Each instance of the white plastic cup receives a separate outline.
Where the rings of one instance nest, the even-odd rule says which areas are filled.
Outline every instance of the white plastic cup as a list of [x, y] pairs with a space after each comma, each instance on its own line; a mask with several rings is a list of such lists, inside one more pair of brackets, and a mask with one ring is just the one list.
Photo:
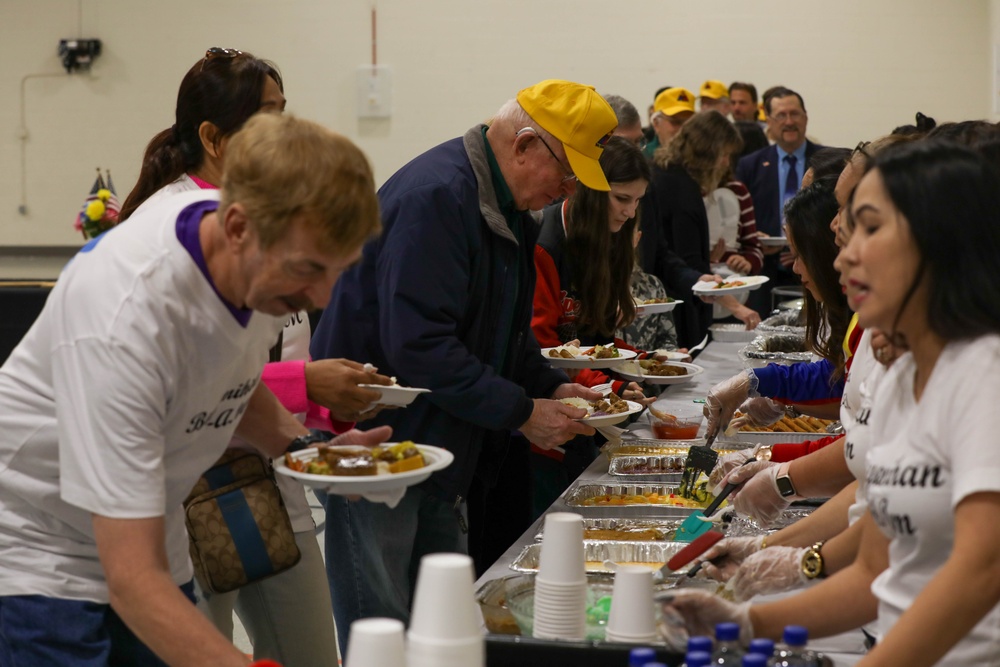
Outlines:
[[368, 618], [355, 621], [351, 624], [345, 667], [398, 667], [404, 663], [404, 624], [397, 619], [383, 618]]
[[536, 578], [552, 584], [586, 585], [586, 573], [583, 540], [583, 516], [574, 513], [554, 512], [546, 515], [542, 543], [540, 551], [538, 573]]
[[586, 601], [587, 589], [585, 580], [575, 585], [547, 586], [545, 582], [536, 577], [535, 582], [532, 635], [537, 638], [575, 640], [582, 640], [586, 633]]
[[467, 555], [451, 553], [427, 554], [421, 560], [412, 608], [408, 637], [416, 636], [426, 640], [482, 640], [482, 633], [479, 624], [480, 615], [475, 603], [473, 588], [474, 577], [472, 559]]
[[408, 637], [406, 651], [406, 667], [485, 667], [485, 640], [481, 634], [477, 637], [459, 640], [447, 640], [426, 638], [410, 633]]
[[628, 642], [651, 641], [657, 638], [657, 633], [653, 610], [653, 584], [652, 571], [646, 567], [632, 565], [619, 567], [616, 571], [611, 601], [611, 606], [606, 631], [607, 641], [623, 641]]

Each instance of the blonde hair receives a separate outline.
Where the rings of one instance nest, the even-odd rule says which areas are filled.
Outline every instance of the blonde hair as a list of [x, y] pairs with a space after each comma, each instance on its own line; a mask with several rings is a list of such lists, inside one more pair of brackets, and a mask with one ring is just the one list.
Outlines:
[[685, 123], [670, 144], [657, 150], [654, 154], [654, 162], [659, 166], [664, 168], [672, 162], [681, 165], [698, 184], [705, 195], [714, 190], [730, 167], [718, 164], [718, 158], [725, 151], [732, 153], [738, 152], [742, 146], [742, 138], [730, 122], [715, 110], [698, 113]]
[[352, 252], [381, 231], [379, 211], [371, 168], [364, 154], [348, 139], [316, 123], [289, 115], [259, 113], [250, 118], [241, 130], [234, 134], [227, 147], [221, 190], [220, 212], [235, 203], [241, 203], [263, 249], [269, 248], [284, 235], [293, 221], [303, 219], [321, 231], [321, 251], [346, 254]]

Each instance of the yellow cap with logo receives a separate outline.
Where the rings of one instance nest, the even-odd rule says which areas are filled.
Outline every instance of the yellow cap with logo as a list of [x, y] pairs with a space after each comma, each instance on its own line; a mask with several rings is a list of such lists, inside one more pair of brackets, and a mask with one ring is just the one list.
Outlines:
[[578, 179], [587, 187], [596, 190], [609, 191], [610, 187], [599, 163], [604, 147], [618, 124], [615, 112], [593, 87], [567, 81], [550, 79], [524, 89], [517, 94], [517, 101], [529, 116], [543, 129], [559, 140], [562, 144], [571, 168]]
[[723, 82], [716, 80], [708, 80], [703, 83], [700, 89], [700, 97], [703, 97], [713, 99], [720, 99], [724, 97], [729, 97], [729, 93], [728, 89]]
[[695, 109], [694, 105], [695, 97], [691, 91], [678, 87], [663, 90], [656, 98], [654, 102], [654, 111], [671, 116], [687, 111], [694, 113]]

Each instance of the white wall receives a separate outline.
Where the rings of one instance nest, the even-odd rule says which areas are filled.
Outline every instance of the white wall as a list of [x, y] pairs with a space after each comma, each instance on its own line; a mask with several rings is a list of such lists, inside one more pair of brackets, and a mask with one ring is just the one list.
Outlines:
[[[371, 157], [379, 184], [410, 157], [486, 118], [518, 89], [544, 78], [567, 78], [595, 85], [600, 91], [625, 95], [644, 111], [655, 89], [666, 83], [695, 88], [706, 78], [754, 81], [760, 90], [781, 82], [804, 95], [810, 115], [810, 134], [826, 143], [850, 146], [910, 121], [918, 109], [944, 122], [992, 115], [992, 44], [1000, 34], [998, 0], [857, 0], [780, 2], [776, 0], [620, 0], [381, 0], [378, 4], [378, 61], [393, 67], [393, 118], [361, 121], [356, 118], [355, 71], [371, 59], [370, 0], [0, 0], [0, 245], [71, 244], [80, 241], [71, 224], [91, 184], [96, 166], [111, 168], [121, 199], [134, 183], [145, 144], [158, 131], [171, 124], [176, 91], [183, 73], [211, 46], [237, 47], [276, 62], [284, 74], [290, 111], [321, 122], [354, 138]], [[26, 79], [25, 75], [61, 72], [55, 49], [61, 37], [100, 37], [105, 46], [91, 73]], [[20, 108], [23, 101], [27, 131], [22, 172]], [[18, 214], [23, 189], [27, 215]]]

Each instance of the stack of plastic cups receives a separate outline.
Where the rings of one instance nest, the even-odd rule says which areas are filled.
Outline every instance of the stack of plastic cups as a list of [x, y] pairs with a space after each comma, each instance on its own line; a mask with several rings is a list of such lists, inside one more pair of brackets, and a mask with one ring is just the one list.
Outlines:
[[537, 638], [575, 640], [584, 639], [586, 632], [586, 599], [587, 587], [584, 557], [582, 516], [571, 513], [552, 513], [546, 514], [538, 573], [535, 579], [533, 636]]
[[425, 555], [421, 560], [414, 598], [409, 629], [407, 633], [406, 667], [485, 667], [485, 643], [478, 621], [480, 617], [475, 605], [473, 590], [473, 563], [468, 556], [450, 553]]
[[658, 636], [655, 623], [653, 608], [653, 582], [652, 571], [648, 568], [636, 565], [620, 566], [616, 569], [609, 616], [606, 631], [606, 639], [613, 642], [644, 643], [656, 640]]
[[351, 624], [345, 667], [399, 667], [404, 664], [404, 624], [397, 619], [381, 618], [369, 618], [355, 621]]

